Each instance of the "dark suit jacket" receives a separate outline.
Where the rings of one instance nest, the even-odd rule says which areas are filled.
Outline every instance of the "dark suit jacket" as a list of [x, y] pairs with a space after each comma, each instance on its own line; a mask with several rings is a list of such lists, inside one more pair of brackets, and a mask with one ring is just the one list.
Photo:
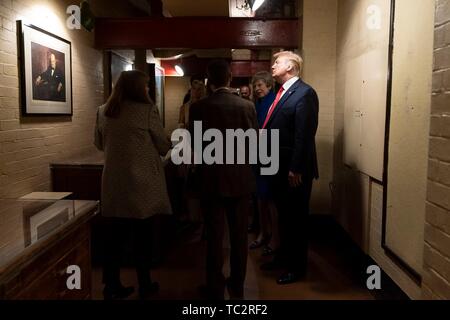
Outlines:
[[[40, 99], [56, 101], [65, 101], [65, 79], [63, 74], [59, 68], [55, 68], [52, 76], [52, 68], [48, 66], [48, 69], [40, 75], [43, 82], [40, 86], [39, 90], [38, 90], [36, 98]], [[63, 87], [60, 92], [57, 91], [58, 87], [61, 83]]]
[[[194, 121], [202, 121], [203, 133], [210, 128], [214, 128], [220, 130], [224, 138], [223, 142], [224, 146], [223, 154], [224, 158], [224, 164], [202, 165], [196, 166], [196, 170], [199, 170], [200, 191], [204, 195], [212, 195], [224, 197], [237, 197], [251, 194], [256, 188], [255, 178], [250, 164], [225, 164], [226, 155], [225, 150], [226, 143], [225, 136], [226, 129], [241, 129], [245, 130], [252, 129], [258, 130], [257, 118], [254, 104], [250, 101], [241, 98], [233, 94], [228, 89], [220, 89], [209, 96], [191, 105], [189, 118], [191, 137], [191, 141], [194, 142]], [[211, 142], [205, 142], [202, 147], [204, 147]]]
[[300, 79], [293, 84], [283, 96], [268, 122], [266, 127], [268, 130], [275, 129], [279, 129], [280, 139], [280, 169], [277, 177], [278, 183], [287, 183], [287, 176], [289, 171], [296, 173], [300, 173], [304, 179], [313, 179], [319, 177], [315, 142], [315, 136], [318, 125], [318, 118], [319, 104], [318, 97], [314, 89]]

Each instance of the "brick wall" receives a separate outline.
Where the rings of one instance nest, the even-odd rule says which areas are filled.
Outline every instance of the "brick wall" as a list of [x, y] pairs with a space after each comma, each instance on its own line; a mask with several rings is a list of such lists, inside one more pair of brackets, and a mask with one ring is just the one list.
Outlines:
[[[61, 158], [70, 157], [93, 151], [93, 131], [96, 107], [103, 102], [103, 82], [102, 53], [94, 48], [94, 34], [83, 30], [69, 30], [65, 27], [67, 6], [74, 3], [69, 0], [36, 1], [28, 0], [0, 0], [0, 198], [15, 198], [34, 191], [50, 191], [50, 178], [49, 163]], [[24, 118], [20, 117], [16, 27], [16, 22], [20, 19], [38, 26], [72, 42], [73, 117], [30, 117]], [[114, 12], [114, 4], [108, 3], [109, 8]]]
[[435, 33], [433, 81], [429, 158], [428, 187], [425, 232], [424, 267], [422, 294], [424, 299], [450, 299], [450, 0], [436, 0]]

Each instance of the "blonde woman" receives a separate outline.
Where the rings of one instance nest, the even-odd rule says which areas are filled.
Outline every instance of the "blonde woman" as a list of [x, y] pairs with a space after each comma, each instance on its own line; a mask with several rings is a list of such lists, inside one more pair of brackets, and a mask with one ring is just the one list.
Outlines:
[[[257, 198], [259, 213], [260, 231], [255, 241], [250, 244], [249, 249], [255, 249], [264, 246], [263, 251], [263, 256], [273, 255], [279, 247], [279, 238], [278, 215], [269, 186], [269, 177], [257, 174], [256, 180], [257, 182]], [[262, 127], [268, 111], [275, 99], [275, 94], [273, 90], [274, 85], [274, 81], [270, 73], [265, 71], [262, 71], [255, 74], [252, 79], [253, 91], [255, 95], [255, 105], [259, 127]]]

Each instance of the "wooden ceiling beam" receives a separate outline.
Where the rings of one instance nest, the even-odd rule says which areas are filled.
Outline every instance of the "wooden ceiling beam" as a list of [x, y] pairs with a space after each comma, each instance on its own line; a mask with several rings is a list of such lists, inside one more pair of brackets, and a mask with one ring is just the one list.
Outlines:
[[263, 19], [216, 17], [179, 17], [175, 18], [96, 18], [95, 35], [95, 46], [99, 49], [141, 49], [164, 48], [193, 48], [197, 49], [240, 48], [283, 48], [290, 49], [297, 48], [301, 41], [302, 33], [300, 27], [302, 23], [301, 18], [285, 19]]

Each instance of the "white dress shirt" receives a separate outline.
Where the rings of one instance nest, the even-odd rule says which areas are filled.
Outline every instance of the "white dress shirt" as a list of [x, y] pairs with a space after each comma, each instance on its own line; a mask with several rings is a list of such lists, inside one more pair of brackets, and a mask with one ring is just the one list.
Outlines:
[[299, 77], [295, 76], [287, 81], [282, 85], [284, 90], [283, 91], [281, 95], [280, 100], [288, 90], [296, 81], [300, 79]]

